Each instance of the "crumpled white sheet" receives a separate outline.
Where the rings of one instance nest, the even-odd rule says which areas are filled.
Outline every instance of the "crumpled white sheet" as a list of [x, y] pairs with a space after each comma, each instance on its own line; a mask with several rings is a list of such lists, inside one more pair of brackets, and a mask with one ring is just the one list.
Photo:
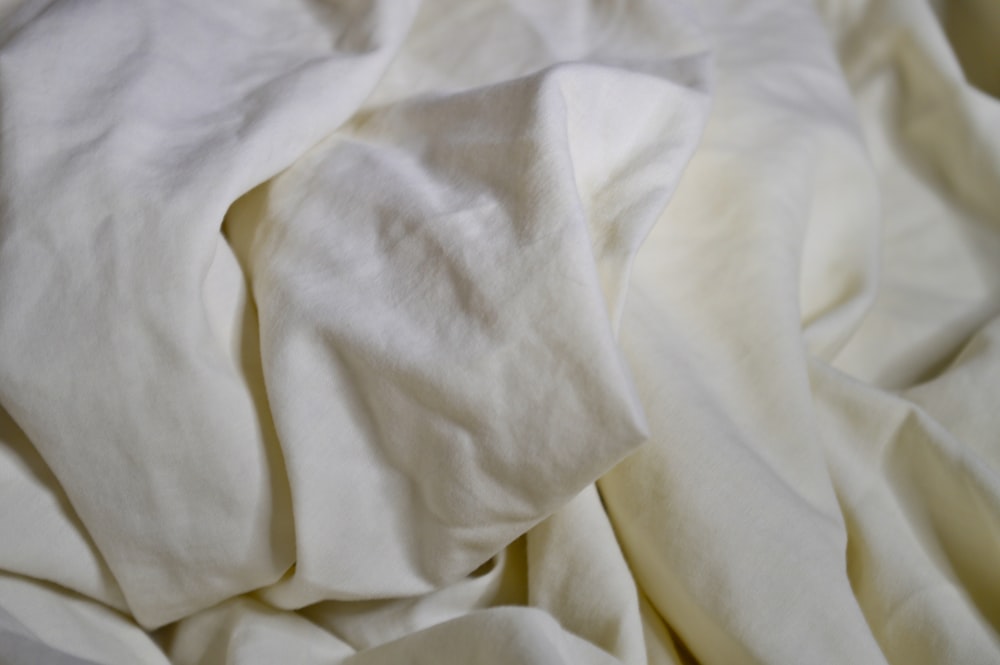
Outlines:
[[990, 0], [923, 3], [895, 0], [370, 1], [23, 0], [0, 8], [0, 663], [78, 664], [693, 663], [1000, 663], [1000, 41], [1000, 7]]

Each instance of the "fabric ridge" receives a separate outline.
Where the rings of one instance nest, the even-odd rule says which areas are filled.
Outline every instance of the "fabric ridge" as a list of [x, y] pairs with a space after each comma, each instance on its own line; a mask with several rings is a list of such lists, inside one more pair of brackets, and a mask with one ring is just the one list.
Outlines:
[[0, 6], [0, 663], [203, 665], [453, 663], [459, 664], [1000, 664], [1000, 65], [990, 33], [1000, 22], [991, 0], [912, 2], [905, 0], [471, 0], [177, 0], [9, 0]]

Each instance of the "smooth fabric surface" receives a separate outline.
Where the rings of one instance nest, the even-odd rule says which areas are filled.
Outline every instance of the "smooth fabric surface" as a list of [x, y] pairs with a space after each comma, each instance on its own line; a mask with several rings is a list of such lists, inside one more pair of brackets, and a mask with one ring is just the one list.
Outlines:
[[992, 0], [703, 0], [311, 1], [25, 0], [0, 6], [0, 663], [272, 664], [276, 663], [901, 664], [1000, 663], [1000, 38], [1000, 16]]

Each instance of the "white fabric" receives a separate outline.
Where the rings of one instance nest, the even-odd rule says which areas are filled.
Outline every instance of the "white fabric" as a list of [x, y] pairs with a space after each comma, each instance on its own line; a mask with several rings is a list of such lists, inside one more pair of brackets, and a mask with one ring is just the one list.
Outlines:
[[990, 35], [1000, 16], [992, 1], [916, 3], [911, 0], [349, 1], [27, 0], [0, 4], [0, 662], [21, 663], [402, 663], [1000, 663], [1000, 48]]

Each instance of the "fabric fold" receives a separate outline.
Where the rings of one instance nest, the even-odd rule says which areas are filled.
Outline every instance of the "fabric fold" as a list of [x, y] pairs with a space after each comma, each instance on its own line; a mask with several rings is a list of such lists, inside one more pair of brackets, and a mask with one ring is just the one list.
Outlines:
[[[645, 437], [644, 415], [615, 340], [611, 318], [620, 305], [627, 263], [667, 200], [697, 140], [708, 105], [704, 91], [652, 75], [654, 64], [644, 72], [591, 64], [557, 66], [516, 81], [440, 97], [421, 97], [366, 111], [290, 169], [238, 202], [227, 217], [226, 230], [250, 275], [261, 320], [265, 381], [291, 484], [298, 543], [294, 576], [265, 593], [281, 607], [299, 607], [319, 600], [389, 597], [422, 593], [464, 577], [611, 467]], [[626, 130], [650, 132], [634, 118], [625, 99], [647, 107], [645, 119], [661, 138], [655, 144], [608, 141]], [[341, 557], [345, 542], [378, 556]], [[667, 72], [706, 66], [704, 58]]]
[[[261, 423], [240, 369], [213, 340], [202, 299], [202, 282], [213, 258], [224, 211], [239, 194], [274, 175], [349, 116], [373, 86], [406, 31], [412, 10], [405, 2], [318, 9], [307, 3], [282, 7], [264, 1], [239, 6], [103, 1], [85, 4], [27, 2], [17, 10], [34, 18], [6, 38], [0, 63], [0, 95], [4, 99], [0, 156], [5, 181], [0, 276], [4, 315], [0, 320], [0, 401], [52, 469], [114, 575], [139, 622], [152, 627], [278, 579], [294, 560], [285, 477], [277, 448], [263, 439]], [[52, 104], [48, 90], [58, 87], [60, 102]]]
[[614, 0], [0, 0], [0, 661], [14, 665], [195, 665], [477, 663], [676, 665], [944, 665], [1000, 663], [1000, 108], [994, 0]]

